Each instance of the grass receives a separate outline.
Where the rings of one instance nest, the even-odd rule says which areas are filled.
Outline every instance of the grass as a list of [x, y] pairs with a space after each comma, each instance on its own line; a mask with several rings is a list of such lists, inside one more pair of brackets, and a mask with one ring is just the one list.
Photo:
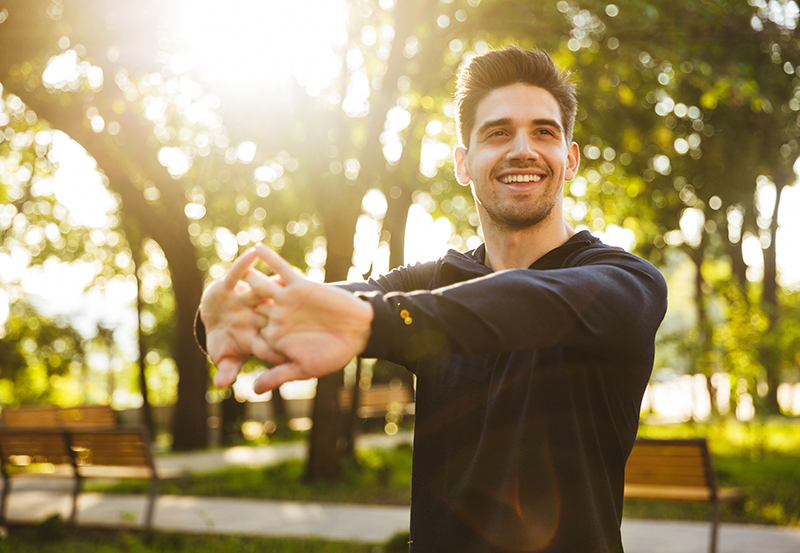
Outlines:
[[0, 553], [226, 553], [393, 553], [407, 550], [407, 535], [399, 535], [383, 544], [368, 544], [352, 542], [326, 541], [318, 539], [290, 539], [229, 536], [190, 535], [159, 532], [122, 531], [66, 527], [58, 517], [53, 517], [38, 525], [10, 527], [0, 538]]
[[[789, 419], [777, 419], [766, 422], [740, 423], [733, 421], [652, 426], [641, 425], [639, 437], [660, 438], [707, 437], [712, 452], [720, 486], [742, 488], [747, 496], [743, 505], [725, 505], [720, 513], [722, 521], [800, 526], [800, 421]], [[240, 497], [350, 503], [408, 505], [410, 498], [411, 451], [408, 445], [391, 451], [377, 450], [359, 452], [356, 460], [345, 463], [341, 480], [334, 483], [304, 483], [302, 477], [304, 468], [302, 462], [296, 461], [265, 469], [232, 468], [209, 474], [197, 474], [187, 479], [162, 483], [162, 493], [169, 494]], [[626, 517], [688, 520], [709, 520], [711, 511], [708, 505], [678, 502], [626, 501], [624, 513]], [[146, 484], [124, 483], [105, 490], [122, 493], [146, 492]]]
[[[356, 457], [343, 463], [341, 478], [335, 482], [304, 482], [303, 477], [305, 468], [303, 460], [288, 461], [276, 466], [259, 469], [233, 467], [209, 473], [194, 474], [189, 477], [161, 482], [160, 493], [167, 495], [226, 496], [250, 498], [341, 503], [410, 505], [411, 479], [411, 446], [402, 445], [392, 450], [359, 450]], [[149, 489], [147, 482], [127, 481], [100, 490], [115, 493], [144, 493]], [[91, 489], [87, 482], [87, 489]]]

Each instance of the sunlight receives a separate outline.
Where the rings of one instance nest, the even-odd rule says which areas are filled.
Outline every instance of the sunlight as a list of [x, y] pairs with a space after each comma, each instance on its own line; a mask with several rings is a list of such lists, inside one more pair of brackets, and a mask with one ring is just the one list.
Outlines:
[[8, 295], [0, 288], [0, 340], [4, 337], [5, 333], [5, 329], [4, 325], [9, 316], [10, 312], [10, 299]]
[[409, 264], [434, 260], [444, 255], [452, 246], [448, 243], [455, 231], [451, 222], [445, 217], [440, 217], [436, 219], [420, 204], [413, 204], [409, 210], [405, 239], [405, 262]]
[[54, 194], [59, 203], [66, 207], [75, 224], [102, 229], [107, 225], [109, 215], [113, 213], [117, 207], [117, 202], [106, 189], [105, 178], [97, 169], [97, 163], [79, 144], [60, 131], [53, 131], [44, 139], [37, 134], [37, 143], [53, 143], [47, 157], [58, 165], [53, 177], [40, 180], [34, 184], [33, 195], [44, 196]]
[[188, 59], [179, 56], [171, 65], [174, 71], [185, 71], [193, 64], [201, 70], [205, 80], [233, 87], [262, 86], [279, 87], [288, 83], [292, 77], [312, 96], [318, 95], [341, 71], [343, 59], [333, 50], [347, 41], [346, 23], [349, 13], [343, 0], [297, 0], [290, 2], [275, 0], [243, 0], [235, 2], [222, 2], [218, 0], [181, 0], [176, 18], [178, 39], [186, 49]]
[[778, 216], [779, 227], [776, 239], [777, 255], [781, 284], [795, 290], [800, 289], [800, 257], [796, 253], [797, 243], [800, 236], [800, 221], [796, 216], [800, 203], [800, 185], [796, 185], [783, 189]]

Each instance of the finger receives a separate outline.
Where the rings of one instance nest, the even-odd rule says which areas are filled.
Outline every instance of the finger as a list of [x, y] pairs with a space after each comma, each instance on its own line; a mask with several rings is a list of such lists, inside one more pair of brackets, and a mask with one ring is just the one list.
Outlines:
[[238, 282], [243, 280], [248, 270], [258, 257], [254, 248], [250, 248], [233, 262], [226, 274], [224, 280], [229, 289], [234, 289]]
[[269, 300], [259, 302], [254, 308], [255, 312], [267, 320], [265, 323], [260, 325], [260, 327], [264, 327], [268, 324], [268, 320], [272, 316], [273, 310], [275, 306], [274, 301]]
[[[263, 295], [257, 292], [250, 286], [245, 283], [241, 291], [237, 292], [237, 298], [241, 303], [254, 309], [257, 309], [260, 305], [265, 304], [274, 305], [274, 300]], [[268, 311], [263, 314], [268, 316]]]
[[255, 382], [253, 388], [254, 392], [258, 394], [262, 394], [274, 389], [285, 383], [296, 380], [305, 379], [309, 378], [301, 373], [298, 366], [293, 362], [279, 365], [262, 373]]
[[[250, 328], [262, 328], [268, 325], [269, 321], [268, 315], [262, 313], [254, 310], [251, 319]], [[265, 305], [268, 302], [264, 302]]]
[[243, 365], [241, 362], [238, 362], [231, 359], [223, 359], [216, 363], [217, 372], [214, 378], [214, 383], [217, 388], [226, 388], [230, 386], [235, 382], [240, 371]]
[[262, 259], [287, 285], [301, 277], [291, 265], [275, 252], [261, 243], [259, 243], [254, 247], [258, 257]]
[[268, 277], [259, 271], [251, 268], [246, 274], [244, 278], [245, 282], [249, 285], [254, 294], [262, 299], [267, 298], [273, 298], [280, 294], [284, 288], [274, 279]]
[[251, 345], [251, 351], [256, 357], [273, 365], [278, 365], [286, 363], [289, 360], [283, 355], [274, 349], [260, 336], [257, 336], [253, 338]]

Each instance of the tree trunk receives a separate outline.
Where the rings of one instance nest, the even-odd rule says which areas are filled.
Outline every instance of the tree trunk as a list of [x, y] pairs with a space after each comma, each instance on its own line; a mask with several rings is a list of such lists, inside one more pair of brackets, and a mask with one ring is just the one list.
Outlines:
[[762, 364], [766, 373], [768, 390], [763, 402], [763, 406], [767, 415], [780, 414], [780, 409], [777, 398], [777, 389], [781, 382], [781, 365], [782, 357], [778, 338], [780, 321], [779, 312], [777, 273], [777, 254], [776, 241], [778, 225], [778, 213], [783, 189], [791, 180], [789, 174], [782, 174], [775, 179], [776, 191], [776, 198], [770, 226], [770, 245], [764, 252], [764, 267], [763, 288], [761, 300], [761, 307], [768, 321], [768, 327], [763, 336], [759, 352]]
[[[311, 432], [305, 478], [310, 481], [321, 479], [332, 480], [339, 475], [342, 450], [340, 446], [340, 410], [338, 402], [338, 391], [342, 384], [342, 374], [338, 371], [318, 379], [313, 411], [313, 424]], [[326, 282], [334, 282], [346, 280], [352, 261], [355, 224], [360, 213], [360, 203], [341, 195], [337, 199], [332, 191], [327, 200], [319, 203], [326, 205], [321, 210], [326, 231], [327, 243]]]
[[412, 202], [411, 195], [411, 188], [399, 184], [389, 187], [388, 193], [388, 208], [384, 220], [383, 227], [390, 233], [390, 253], [389, 270], [405, 265], [405, 256], [404, 258], [406, 225], [408, 217], [408, 212]]
[[356, 366], [355, 383], [352, 390], [350, 408], [347, 414], [344, 436], [346, 441], [343, 453], [343, 456], [347, 458], [354, 458], [355, 454], [355, 443], [357, 435], [358, 417], [357, 413], [360, 400], [361, 390], [360, 383], [362, 371], [362, 358], [358, 357], [356, 361]]
[[[30, 93], [18, 95], [38, 116], [69, 135], [88, 151], [108, 177], [110, 189], [118, 194], [122, 201], [121, 216], [134, 217], [141, 225], [142, 234], [150, 236], [163, 249], [171, 274], [175, 299], [175, 341], [172, 352], [179, 374], [178, 393], [173, 419], [173, 448], [177, 450], [199, 449], [206, 446], [208, 436], [206, 394], [209, 375], [205, 357], [196, 345], [194, 335], [194, 319], [203, 289], [203, 275], [197, 267], [196, 252], [188, 233], [188, 222], [183, 213], [185, 199], [182, 192], [172, 185], [164, 167], [158, 164], [154, 153], [151, 160], [144, 155], [134, 160], [124, 158], [119, 150], [126, 148], [137, 148], [141, 145], [136, 143], [138, 122], [128, 122], [125, 127], [131, 133], [126, 138], [120, 133], [115, 144], [107, 143], [103, 137], [81, 125], [82, 118], [76, 118], [61, 105], [55, 95]], [[158, 188], [162, 191], [161, 204], [149, 204], [133, 183], [132, 173], [142, 172], [155, 181], [168, 182]]]
[[716, 402], [716, 395], [710, 381], [714, 369], [712, 357], [713, 353], [713, 331], [708, 317], [706, 292], [707, 286], [702, 271], [706, 245], [704, 239], [697, 249], [689, 249], [690, 257], [695, 266], [695, 274], [694, 287], [697, 321], [696, 325], [697, 333], [697, 340], [694, 353], [694, 368], [696, 374], [701, 374], [706, 377], [712, 415], [718, 415], [719, 411]]
[[138, 350], [138, 365], [139, 369], [138, 380], [142, 397], [142, 423], [146, 429], [151, 440], [155, 440], [156, 434], [152, 411], [152, 407], [150, 403], [146, 375], [146, 355], [147, 351], [142, 324], [142, 305], [141, 282], [138, 275], [138, 271], [141, 265], [141, 258], [142, 244], [141, 239], [137, 231], [133, 229], [134, 226], [130, 220], [127, 225], [132, 258], [134, 266], [134, 275], [137, 285], [136, 305], [137, 315]]
[[232, 389], [229, 389], [228, 397], [224, 397], [220, 405], [221, 423], [221, 439], [222, 445], [227, 446], [235, 445], [242, 440], [243, 436], [242, 429], [242, 425], [245, 419], [245, 413], [246, 403], [238, 401]]
[[286, 402], [281, 393], [280, 386], [272, 391], [271, 401], [276, 424], [282, 423], [286, 421], [288, 415], [287, 411]]

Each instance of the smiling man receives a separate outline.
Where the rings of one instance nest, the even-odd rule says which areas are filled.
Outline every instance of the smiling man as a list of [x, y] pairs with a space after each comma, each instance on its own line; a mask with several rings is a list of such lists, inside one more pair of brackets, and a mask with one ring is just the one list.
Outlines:
[[[650, 264], [623, 250], [606, 246], [586, 231], [576, 233], [562, 218], [563, 182], [574, 178], [579, 164], [579, 148], [571, 139], [577, 105], [574, 87], [543, 51], [525, 51], [512, 47], [474, 57], [459, 78], [455, 100], [460, 143], [454, 155], [458, 182], [472, 187], [486, 243], [470, 253], [451, 251], [437, 261], [400, 268], [369, 282], [325, 285], [309, 282], [272, 251], [260, 245], [236, 260], [225, 279], [214, 284], [205, 292], [200, 311], [207, 333], [207, 351], [218, 368], [217, 385], [229, 386], [250, 353], [276, 365], [256, 381], [256, 391], [264, 392], [290, 380], [319, 376], [336, 371], [356, 355], [379, 357], [402, 364], [417, 375], [412, 492], [411, 551], [428, 553], [511, 552], [619, 552], [625, 464], [636, 436], [641, 400], [652, 369], [655, 333], [666, 311], [666, 286], [660, 273]], [[277, 273], [270, 278], [250, 268], [259, 256]]]

